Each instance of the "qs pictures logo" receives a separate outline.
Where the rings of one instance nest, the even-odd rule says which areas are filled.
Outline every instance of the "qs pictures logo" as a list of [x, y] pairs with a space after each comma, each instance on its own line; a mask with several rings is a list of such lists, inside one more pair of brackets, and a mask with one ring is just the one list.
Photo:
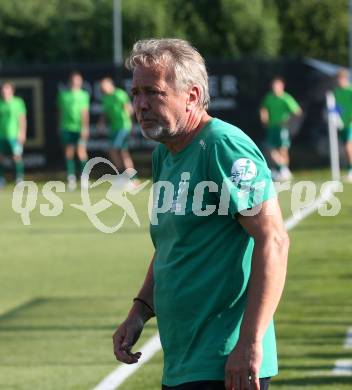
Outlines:
[[[128, 215], [139, 228], [140, 222], [137, 213], [131, 201], [129, 200], [128, 195], [136, 195], [149, 184], [149, 180], [139, 185], [135, 185], [132, 179], [136, 175], [137, 171], [133, 169], [127, 169], [120, 175], [115, 166], [108, 160], [99, 156], [88, 161], [82, 173], [81, 180], [81, 197], [82, 205], [72, 204], [70, 205], [84, 212], [95, 227], [102, 232], [107, 233], [113, 233], [119, 230], [122, 226]], [[97, 215], [115, 205], [123, 209], [123, 215], [119, 222], [113, 226], [106, 226]], [[89, 178], [92, 170], [98, 163], [103, 163], [109, 165], [116, 173], [116, 175], [106, 174], [89, 186]], [[89, 192], [89, 188], [94, 188], [106, 182], [110, 183], [110, 187], [106, 194], [106, 198], [92, 204]]]
[[[129, 197], [137, 194], [149, 184], [149, 180], [137, 185], [133, 179], [137, 172], [133, 169], [126, 169], [121, 175], [109, 160], [101, 157], [96, 157], [87, 162], [81, 176], [81, 204], [71, 204], [70, 206], [75, 208], [85, 213], [95, 228], [104, 233], [113, 233], [119, 230], [123, 225], [128, 216], [139, 228], [140, 222], [137, 213]], [[37, 206], [39, 194], [39, 189], [37, 184], [32, 181], [24, 181], [16, 185], [13, 192], [12, 201], [12, 209], [21, 216], [22, 221], [24, 225], [31, 225], [31, 221], [30, 214]], [[42, 188], [41, 194], [47, 202], [41, 203], [39, 207], [40, 214], [47, 217], [53, 217], [58, 216], [64, 211], [64, 202], [57, 194], [66, 192], [66, 184], [60, 181], [49, 181]], [[112, 226], [108, 226], [99, 218], [99, 214], [108, 209], [117, 207], [123, 210], [122, 217]], [[112, 168], [116, 174], [106, 174], [90, 185], [90, 176], [93, 169], [99, 163], [105, 164]], [[110, 186], [104, 198], [93, 204], [91, 199], [90, 190], [104, 183], [109, 183]]]

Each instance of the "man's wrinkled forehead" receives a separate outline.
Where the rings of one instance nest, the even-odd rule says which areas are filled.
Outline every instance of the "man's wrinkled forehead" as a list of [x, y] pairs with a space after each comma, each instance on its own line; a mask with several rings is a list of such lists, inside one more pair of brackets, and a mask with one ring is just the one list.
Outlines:
[[155, 87], [165, 88], [169, 87], [174, 88], [173, 78], [170, 76], [170, 72], [166, 66], [149, 66], [137, 65], [133, 72], [132, 88]]

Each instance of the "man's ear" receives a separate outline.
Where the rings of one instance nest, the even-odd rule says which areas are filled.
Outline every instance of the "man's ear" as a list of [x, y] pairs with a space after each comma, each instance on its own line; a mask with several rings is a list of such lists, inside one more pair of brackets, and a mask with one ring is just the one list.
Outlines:
[[186, 105], [186, 111], [188, 112], [193, 110], [198, 104], [200, 97], [200, 87], [197, 85], [193, 85], [195, 86], [192, 86], [188, 94], [188, 97]]

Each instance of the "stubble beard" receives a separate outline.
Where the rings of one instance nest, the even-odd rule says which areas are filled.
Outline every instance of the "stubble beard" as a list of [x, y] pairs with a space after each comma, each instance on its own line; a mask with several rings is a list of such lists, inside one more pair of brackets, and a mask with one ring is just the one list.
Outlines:
[[178, 135], [178, 133], [176, 129], [172, 129], [164, 127], [161, 125], [157, 125], [156, 127], [145, 130], [141, 127], [141, 132], [142, 134], [145, 138], [159, 142], [164, 142], [174, 138]]

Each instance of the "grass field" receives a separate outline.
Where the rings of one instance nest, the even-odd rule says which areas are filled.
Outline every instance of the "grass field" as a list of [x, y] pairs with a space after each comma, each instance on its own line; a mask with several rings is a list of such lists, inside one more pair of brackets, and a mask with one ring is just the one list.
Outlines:
[[[69, 203], [80, 203], [79, 192], [63, 194], [64, 212], [56, 218], [43, 217], [39, 212], [39, 203], [31, 215], [31, 226], [23, 226], [19, 215], [11, 210], [11, 187], [0, 193], [0, 239], [1, 257], [0, 288], [0, 389], [73, 390], [89, 390], [117, 366], [112, 353], [111, 336], [117, 324], [123, 320], [142, 281], [152, 254], [152, 246], [148, 233], [148, 222], [146, 204], [149, 192], [145, 190], [132, 198], [141, 221], [141, 228], [128, 219], [120, 232], [110, 235], [97, 231], [82, 212], [71, 207]], [[352, 327], [352, 185], [345, 185], [344, 192], [337, 195], [342, 203], [342, 210], [337, 217], [321, 217], [317, 214], [310, 216], [290, 232], [291, 248], [287, 285], [276, 319], [281, 373], [272, 383], [271, 389], [352, 389], [352, 377], [333, 377], [331, 371], [336, 359], [352, 358], [352, 351], [343, 349], [343, 343], [348, 325]], [[159, 353], [121, 386], [122, 390], [159, 390], [163, 355]], [[106, 223], [116, 224], [122, 215], [117, 207], [113, 207], [102, 216]], [[147, 326], [139, 344], [143, 343], [157, 331], [155, 321], [151, 321]], [[285, 217], [290, 215], [290, 198], [287, 192], [282, 194], [281, 201]], [[306, 172], [297, 176], [298, 180], [313, 177], [317, 181], [323, 180], [326, 173]], [[107, 187], [94, 191], [95, 199], [103, 199]]]

